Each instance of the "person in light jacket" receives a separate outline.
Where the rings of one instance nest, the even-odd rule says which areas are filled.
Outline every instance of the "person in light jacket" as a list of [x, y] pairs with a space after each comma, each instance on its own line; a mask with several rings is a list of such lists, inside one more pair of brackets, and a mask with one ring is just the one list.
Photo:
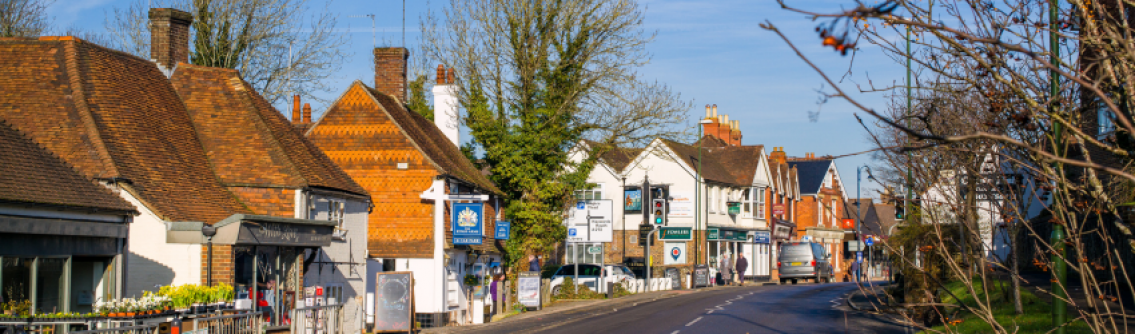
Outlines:
[[719, 269], [722, 275], [723, 280], [725, 285], [732, 285], [733, 271], [732, 262], [730, 258], [731, 257], [729, 253], [725, 253], [722, 257]]

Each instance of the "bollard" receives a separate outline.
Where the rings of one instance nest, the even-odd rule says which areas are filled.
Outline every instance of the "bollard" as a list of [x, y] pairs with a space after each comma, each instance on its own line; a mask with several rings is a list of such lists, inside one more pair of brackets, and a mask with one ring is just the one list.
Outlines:
[[610, 299], [614, 298], [614, 289], [615, 283], [613, 282], [607, 282], [607, 298]]

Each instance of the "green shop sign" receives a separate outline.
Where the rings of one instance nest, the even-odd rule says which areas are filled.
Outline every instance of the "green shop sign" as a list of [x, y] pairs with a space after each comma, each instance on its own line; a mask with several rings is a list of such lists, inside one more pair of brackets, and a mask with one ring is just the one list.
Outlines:
[[708, 231], [707, 236], [707, 240], [716, 240], [720, 239], [720, 230], [717, 228], [709, 228]]
[[663, 227], [660, 229], [659, 240], [692, 240], [692, 228], [686, 227]]
[[748, 240], [746, 231], [734, 230], [722, 230], [718, 228], [709, 228], [707, 238], [707, 240], [712, 241], [746, 241]]

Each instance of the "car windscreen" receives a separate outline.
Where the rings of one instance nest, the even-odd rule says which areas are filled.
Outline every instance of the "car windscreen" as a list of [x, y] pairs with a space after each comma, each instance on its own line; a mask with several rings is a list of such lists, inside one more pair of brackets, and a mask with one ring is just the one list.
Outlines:
[[569, 276], [574, 275], [575, 271], [575, 266], [571, 265], [563, 265], [556, 274], [558, 276]]

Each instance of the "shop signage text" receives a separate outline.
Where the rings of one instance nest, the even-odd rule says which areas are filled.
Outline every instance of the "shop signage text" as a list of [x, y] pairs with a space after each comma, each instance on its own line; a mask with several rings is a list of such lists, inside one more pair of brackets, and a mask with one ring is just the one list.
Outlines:
[[692, 228], [686, 227], [661, 227], [660, 231], [660, 235], [659, 239], [664, 240], [692, 240]]
[[510, 222], [506, 221], [496, 221], [496, 227], [495, 231], [494, 238], [498, 240], [508, 240], [510, 236], [510, 232], [511, 226]]
[[768, 231], [755, 231], [754, 238], [754, 243], [761, 244], [769, 244], [770, 242], [770, 232]]

